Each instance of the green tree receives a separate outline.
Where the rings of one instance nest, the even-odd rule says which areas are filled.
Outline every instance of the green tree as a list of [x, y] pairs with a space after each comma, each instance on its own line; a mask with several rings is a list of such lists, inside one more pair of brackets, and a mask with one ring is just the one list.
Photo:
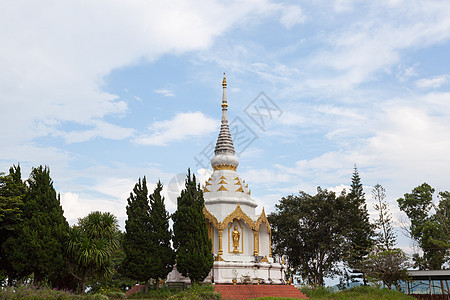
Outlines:
[[118, 223], [116, 217], [112, 214], [108, 212], [103, 213], [96, 210], [83, 218], [80, 218], [77, 225], [70, 228], [67, 244], [66, 252], [67, 252], [69, 268], [71, 273], [79, 282], [79, 293], [84, 293], [88, 279], [98, 280], [107, 279], [113, 275], [114, 271], [112, 258], [119, 246], [119, 236]]
[[165, 207], [164, 201], [164, 197], [160, 196], [163, 186], [159, 180], [154, 191], [150, 196], [150, 201], [151, 209], [149, 221], [151, 229], [151, 241], [153, 245], [152, 252], [152, 265], [150, 278], [157, 280], [166, 278], [168, 274], [172, 271], [175, 260], [175, 253], [171, 246], [172, 232], [169, 227], [169, 221], [170, 217]]
[[8, 281], [8, 285], [12, 285], [14, 279], [19, 277], [15, 269], [13, 268], [11, 255], [3, 247], [6, 241], [11, 238], [17, 236], [19, 227], [22, 220], [23, 206], [23, 198], [25, 197], [26, 187], [21, 177], [20, 165], [16, 166], [12, 166], [9, 170], [9, 175], [4, 176], [0, 173], [0, 271], [1, 277], [7, 277]]
[[423, 184], [413, 189], [411, 193], [404, 194], [404, 198], [398, 198], [399, 209], [406, 213], [410, 221], [409, 233], [412, 239], [415, 240], [423, 251], [423, 255], [415, 254], [412, 256], [416, 267], [423, 269], [441, 269], [445, 262], [449, 260], [450, 235], [448, 230], [449, 226], [448, 212], [449, 202], [449, 192], [441, 192], [438, 194], [439, 202], [438, 206], [433, 205], [433, 194], [435, 190], [426, 183]]
[[349, 217], [348, 220], [348, 229], [349, 227], [347, 238], [349, 245], [349, 251], [345, 258], [347, 265], [350, 269], [351, 276], [348, 276], [349, 281], [353, 281], [357, 278], [362, 278], [365, 285], [367, 283], [363, 274], [360, 275], [360, 262], [368, 255], [373, 244], [373, 240], [374, 232], [373, 227], [370, 223], [363, 186], [356, 165], [355, 165], [349, 194], [347, 196], [347, 205], [342, 209], [347, 211]]
[[289, 268], [296, 274], [301, 275], [310, 284], [324, 285], [324, 277], [332, 277], [340, 273], [338, 263], [342, 261], [350, 246], [346, 241], [348, 234], [348, 212], [345, 208], [347, 200], [344, 192], [336, 197], [335, 193], [317, 187], [317, 194], [313, 196], [301, 191], [298, 196], [291, 195], [280, 200], [279, 204], [275, 205], [276, 211], [267, 216], [272, 227], [272, 238], [274, 254], [286, 257]]
[[135, 280], [147, 282], [152, 276], [152, 252], [154, 245], [152, 242], [152, 228], [150, 222], [150, 209], [148, 195], [148, 191], [145, 177], [142, 178], [135, 185], [127, 200], [128, 204], [126, 209], [128, 218], [125, 222], [125, 231], [123, 246], [126, 256], [121, 268], [121, 272], [126, 276]]
[[67, 274], [67, 269], [64, 258], [64, 243], [66, 239], [69, 228], [69, 226], [63, 214], [63, 210], [60, 203], [60, 197], [55, 191], [48, 167], [41, 166], [33, 169], [28, 180], [28, 188], [24, 199], [23, 220], [16, 236], [7, 240], [5, 244], [6, 250], [12, 259], [12, 264], [15, 270], [21, 275], [34, 274], [34, 285], [47, 280], [52, 286], [57, 286], [59, 281]]
[[392, 217], [389, 208], [388, 203], [384, 200], [386, 196], [384, 188], [380, 184], [376, 184], [372, 191], [372, 196], [375, 201], [374, 205], [374, 209], [378, 212], [378, 218], [375, 222], [375, 225], [378, 230], [376, 238], [376, 244], [380, 249], [385, 250], [392, 250], [396, 243], [396, 236], [392, 222]]
[[349, 265], [354, 265], [368, 255], [373, 244], [373, 238], [374, 234], [373, 227], [370, 223], [363, 187], [356, 165], [355, 164], [350, 191], [347, 197], [349, 204], [349, 213], [351, 217], [349, 220], [349, 226], [351, 229], [348, 236], [351, 247], [350, 255], [348, 258]]
[[213, 256], [211, 252], [212, 245], [207, 232], [207, 224], [203, 212], [204, 202], [203, 193], [196, 181], [195, 175], [191, 175], [190, 170], [188, 170], [187, 178], [185, 182], [185, 188], [177, 199], [177, 211], [172, 215], [173, 223], [174, 237], [173, 242], [177, 257], [176, 260], [177, 269], [182, 275], [190, 278], [193, 283], [203, 281], [212, 269], [213, 263]]
[[380, 281], [389, 289], [394, 285], [398, 291], [399, 290], [401, 281], [406, 281], [408, 278], [407, 268], [409, 267], [408, 257], [402, 250], [398, 249], [383, 250], [375, 248], [374, 252], [369, 257], [363, 261], [362, 268], [372, 282], [376, 283]]
[[148, 197], [148, 191], [145, 176], [142, 181], [139, 179], [128, 199], [126, 227], [126, 231], [124, 239], [124, 246], [126, 257], [123, 263], [123, 272], [129, 277], [139, 281], [146, 281], [147, 285], [150, 278], [157, 280], [160, 278], [165, 278], [172, 269], [175, 259], [175, 255], [170, 243], [172, 234], [169, 228], [169, 215], [165, 208], [164, 199], [161, 195], [162, 188], [162, 184], [159, 180], [153, 194]]

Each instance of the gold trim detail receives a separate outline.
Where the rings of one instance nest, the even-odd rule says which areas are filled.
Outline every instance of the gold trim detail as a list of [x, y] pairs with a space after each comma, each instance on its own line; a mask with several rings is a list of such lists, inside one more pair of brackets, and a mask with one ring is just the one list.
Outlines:
[[216, 191], [228, 191], [222, 184], [221, 187]]
[[[248, 188], [248, 184], [246, 184], [245, 188], [249, 189]], [[244, 182], [245, 182], [245, 181], [244, 180]]]
[[205, 181], [205, 186], [210, 185], [212, 184], [207, 181]]
[[205, 185], [204, 190], [204, 192], [210, 192], [206, 187]]
[[258, 256], [259, 254], [259, 231], [257, 230], [253, 230], [254, 240], [254, 256]]
[[249, 190], [248, 193], [248, 195], [251, 195], [251, 190]]
[[217, 165], [213, 167], [213, 170], [229, 170], [236, 171], [237, 167], [237, 166], [232, 165], [228, 164], [220, 164], [222, 165]]
[[218, 179], [227, 179], [225, 178], [227, 177], [223, 176]]
[[211, 181], [212, 180], [211, 176], [207, 181]]
[[222, 248], [223, 240], [223, 229], [218, 229], [219, 240], [219, 244], [218, 255], [223, 255], [223, 246]]
[[250, 229], [254, 230], [254, 223], [252, 219], [247, 215], [243, 212], [239, 204], [238, 204], [234, 211], [231, 213], [226, 217], [224, 219], [219, 225], [221, 229], [225, 229], [228, 225], [229, 223], [233, 222], [234, 219], [243, 219], [245, 223], [247, 223], [250, 227]]
[[267, 256], [265, 256], [261, 261], [261, 262], [265, 262], [269, 263]]
[[210, 221], [216, 229], [219, 229], [220, 224], [219, 223], [216, 217], [209, 212], [204, 205], [203, 209], [203, 213], [206, 219]]
[[217, 255], [215, 259], [215, 261], [226, 261], [220, 256], [222, 255]]
[[271, 228], [268, 220], [265, 213], [264, 207], [263, 206], [262, 212], [258, 218], [255, 224], [255, 229], [259, 231], [260, 229], [261, 224], [264, 222], [266, 226], [267, 232], [270, 233], [271, 233]]
[[237, 177], [233, 180], [239, 180], [239, 177]]
[[229, 106], [228, 105], [227, 103], [223, 103], [222, 102], [221, 107], [225, 108]]
[[217, 184], [227, 184], [227, 181], [226, 183], [223, 179]]
[[244, 189], [243, 191], [242, 186], [241, 186], [235, 191], [238, 192], [244, 192]]
[[215, 254], [214, 253], [214, 227], [211, 222], [208, 222], [207, 226], [208, 230], [208, 236], [211, 241], [212, 248], [211, 249], [211, 253]]

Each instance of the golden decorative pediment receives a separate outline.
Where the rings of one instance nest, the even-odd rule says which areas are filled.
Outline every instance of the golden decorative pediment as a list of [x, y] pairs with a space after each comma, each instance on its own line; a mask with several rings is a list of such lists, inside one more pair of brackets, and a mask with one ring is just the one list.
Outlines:
[[242, 187], [241, 185], [236, 191], [237, 192], [244, 192], [243, 188]]
[[224, 219], [220, 224], [221, 228], [225, 229], [231, 221], [232, 223], [234, 219], [243, 219], [245, 223], [247, 223], [253, 231], [254, 225], [255, 225], [253, 221], [248, 215], [243, 212], [239, 204], [238, 204], [234, 211], [232, 212], [226, 217]]
[[222, 180], [227, 178], [224, 176], [223, 176], [218, 179], [222, 179]]
[[217, 230], [219, 227], [219, 223], [216, 217], [209, 212], [204, 205], [203, 209], [203, 213], [206, 219], [210, 221]]
[[205, 186], [203, 191], [206, 192], [211, 192], [205, 187], [207, 186]]
[[267, 256], [265, 256], [261, 261], [261, 262], [265, 262], [269, 263]]
[[266, 224], [267, 232], [270, 233], [271, 233], [271, 230], [270, 225], [265, 213], [264, 206], [261, 214], [258, 218], [255, 224], [255, 230], [259, 230], [260, 227], [263, 222]]
[[227, 182], [224, 182], [226, 181], [222, 179], [218, 184], [227, 184]]

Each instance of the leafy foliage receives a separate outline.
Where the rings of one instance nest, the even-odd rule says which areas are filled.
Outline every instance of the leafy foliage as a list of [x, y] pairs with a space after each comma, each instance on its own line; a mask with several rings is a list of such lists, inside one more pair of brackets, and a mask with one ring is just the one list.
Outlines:
[[390, 290], [394, 284], [398, 291], [400, 288], [400, 281], [406, 281], [408, 277], [407, 269], [409, 266], [407, 255], [400, 249], [384, 250], [379, 250], [375, 248], [374, 252], [363, 262], [363, 268], [368, 277], [375, 282], [382, 281], [384, 285]]
[[345, 193], [336, 197], [334, 192], [323, 190], [319, 187], [316, 195], [312, 196], [301, 191], [298, 196], [291, 195], [280, 200], [279, 204], [275, 205], [276, 211], [270, 214], [268, 218], [272, 228], [274, 254], [288, 257], [287, 261], [289, 268], [306, 279], [309, 284], [323, 285], [325, 276], [333, 276], [339, 273], [337, 265], [343, 259], [349, 248], [346, 238], [348, 234], [348, 218], [346, 207], [347, 203]]
[[91, 213], [87, 216], [78, 220], [78, 225], [71, 228], [69, 234], [67, 245], [67, 251], [71, 273], [79, 280], [79, 292], [84, 294], [87, 278], [97, 279], [103, 279], [112, 276], [114, 270], [112, 267], [112, 257], [116, 249], [119, 249], [118, 224], [116, 217], [110, 213], [106, 212], [104, 213], [96, 211]]
[[177, 211], [172, 215], [173, 223], [174, 237], [173, 242], [177, 257], [176, 262], [178, 271], [184, 276], [188, 276], [192, 282], [200, 282], [204, 280], [211, 270], [213, 265], [213, 256], [211, 252], [212, 245], [207, 232], [207, 225], [203, 212], [204, 202], [203, 193], [196, 181], [195, 175], [191, 175], [190, 170], [188, 170], [187, 178], [185, 182], [185, 188], [177, 199]]
[[396, 242], [396, 235], [392, 223], [392, 216], [389, 210], [388, 202], [384, 201], [386, 196], [385, 194], [385, 190], [380, 184], [376, 184], [372, 191], [372, 196], [375, 201], [374, 208], [378, 213], [378, 218], [375, 222], [375, 226], [379, 231], [377, 234], [376, 243], [377, 247], [386, 250], [390, 250], [395, 246]]
[[[440, 192], [438, 196], [439, 202], [437, 208], [433, 203], [433, 194], [435, 190], [425, 182], [423, 184], [413, 189], [411, 193], [404, 194], [404, 198], [398, 198], [399, 209], [406, 213], [411, 223], [409, 229], [410, 237], [416, 241], [423, 251], [423, 256], [414, 253], [413, 258], [416, 267], [423, 269], [441, 269], [446, 262], [449, 261], [450, 235], [449, 229], [450, 223], [449, 213], [450, 203], [450, 192]], [[435, 212], [431, 213], [434, 208]]]

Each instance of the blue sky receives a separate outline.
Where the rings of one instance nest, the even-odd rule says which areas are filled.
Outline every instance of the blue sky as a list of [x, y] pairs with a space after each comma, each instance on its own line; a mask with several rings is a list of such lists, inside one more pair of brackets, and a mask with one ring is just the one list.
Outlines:
[[[314, 194], [317, 186], [338, 191], [349, 186], [354, 164], [358, 167], [372, 214], [371, 188], [378, 182], [384, 186], [395, 220], [401, 219], [395, 200], [421, 183], [427, 182], [439, 191], [450, 190], [448, 179], [450, 167], [450, 1], [291, 1], [243, 0], [239, 1], [38, 1], [8, 1], [0, 3], [0, 115], [2, 122], [0, 129], [0, 170], [6, 172], [11, 165], [19, 162], [26, 178], [34, 165], [48, 165], [68, 220], [72, 223], [94, 210], [111, 211], [124, 223], [127, 197], [139, 177], [146, 176], [152, 188], [159, 178], [165, 185], [166, 205], [171, 212], [175, 209], [176, 195], [188, 166], [203, 180], [212, 172], [203, 152], [217, 137], [219, 129], [222, 73], [226, 71], [228, 84], [229, 118], [237, 131], [244, 132], [235, 143], [241, 161], [237, 172], [248, 182], [260, 210], [272, 211], [279, 198], [302, 190]], [[408, 241], [401, 239], [402, 247], [409, 247]], [[255, 116], [256, 108], [265, 116]]]

